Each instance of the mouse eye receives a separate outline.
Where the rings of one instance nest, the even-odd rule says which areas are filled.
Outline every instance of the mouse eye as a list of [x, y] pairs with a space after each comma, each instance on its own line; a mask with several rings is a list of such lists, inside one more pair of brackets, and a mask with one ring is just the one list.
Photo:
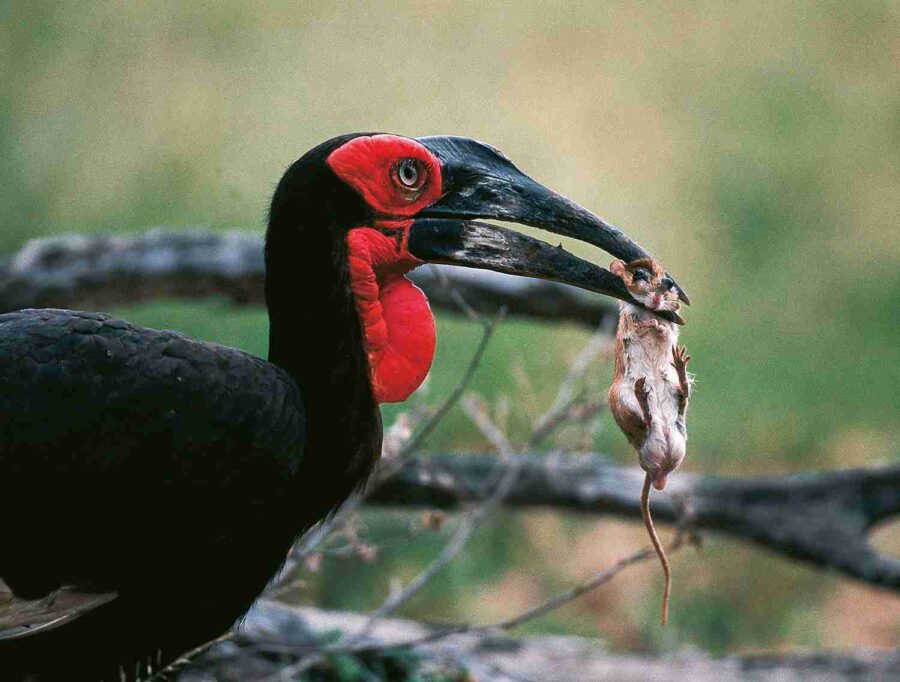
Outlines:
[[669, 276], [665, 276], [662, 281], [663, 286], [668, 290], [671, 290], [675, 288], [675, 282]]
[[645, 282], [649, 281], [649, 274], [646, 270], [642, 268], [637, 268], [632, 274], [632, 282]]
[[403, 159], [396, 164], [394, 168], [394, 176], [395, 180], [403, 189], [410, 190], [417, 190], [421, 188], [425, 180], [426, 174], [421, 162], [416, 159]]

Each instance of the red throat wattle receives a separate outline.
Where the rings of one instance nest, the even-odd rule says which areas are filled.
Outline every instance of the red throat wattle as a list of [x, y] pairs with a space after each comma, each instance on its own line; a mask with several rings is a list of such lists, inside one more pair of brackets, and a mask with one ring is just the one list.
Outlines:
[[374, 397], [380, 403], [404, 401], [420, 386], [429, 372], [434, 356], [436, 340], [434, 319], [424, 293], [403, 275], [421, 263], [405, 250], [407, 227], [398, 227], [396, 237], [368, 227], [355, 228], [348, 233], [350, 279], [358, 313], [363, 326]]
[[[356, 137], [331, 154], [327, 163], [341, 179], [356, 190], [373, 210], [372, 224], [351, 229], [347, 236], [351, 285], [363, 330], [374, 397], [379, 403], [400, 402], [409, 397], [423, 382], [432, 364], [436, 342], [434, 319], [424, 293], [405, 277], [406, 272], [422, 264], [407, 249], [408, 232], [416, 213], [439, 198], [441, 189], [440, 164], [422, 145], [412, 140], [388, 135]], [[422, 185], [412, 188], [401, 186], [396, 179], [396, 165], [399, 159], [414, 159], [423, 175]]]

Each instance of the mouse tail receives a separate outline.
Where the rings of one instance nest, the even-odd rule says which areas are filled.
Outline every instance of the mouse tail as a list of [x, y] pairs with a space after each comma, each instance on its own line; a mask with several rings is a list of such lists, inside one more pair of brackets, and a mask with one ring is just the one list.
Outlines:
[[648, 471], [645, 476], [641, 494], [641, 507], [644, 523], [663, 569], [665, 582], [662, 606], [661, 622], [663, 627], [667, 625], [671, 582], [671, 569], [665, 551], [656, 532], [650, 511], [649, 502], [650, 489], [653, 481]]

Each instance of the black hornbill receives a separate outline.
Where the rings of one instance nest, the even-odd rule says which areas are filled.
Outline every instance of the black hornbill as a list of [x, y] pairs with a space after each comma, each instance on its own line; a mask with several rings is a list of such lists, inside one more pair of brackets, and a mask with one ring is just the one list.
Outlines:
[[0, 577], [12, 592], [0, 593], [0, 679], [141, 679], [196, 646], [227, 631], [260, 594], [298, 536], [341, 504], [366, 478], [380, 454], [382, 432], [379, 403], [404, 400], [418, 387], [430, 368], [435, 344], [434, 323], [425, 297], [403, 274], [425, 262], [450, 263], [554, 280], [631, 301], [620, 278], [559, 248], [507, 229], [473, 221], [486, 217], [522, 223], [589, 242], [627, 261], [649, 254], [615, 228], [528, 177], [493, 147], [462, 137], [411, 138], [360, 133], [337, 137], [309, 151], [285, 172], [271, 201], [266, 246], [266, 296], [270, 322], [269, 361], [171, 332], [140, 328], [102, 314], [44, 309], [0, 315], [0, 513], [4, 528], [0, 549]]

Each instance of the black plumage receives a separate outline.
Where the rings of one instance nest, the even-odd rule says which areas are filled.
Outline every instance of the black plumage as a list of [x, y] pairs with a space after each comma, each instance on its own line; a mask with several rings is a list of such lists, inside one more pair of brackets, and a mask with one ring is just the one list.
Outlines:
[[278, 569], [296, 537], [338, 505], [366, 476], [380, 451], [381, 421], [368, 379], [368, 368], [346, 267], [346, 230], [365, 214], [365, 204], [320, 162], [339, 139], [310, 151], [287, 172], [273, 199], [267, 238], [267, 300], [270, 316], [270, 361], [174, 333], [137, 327], [101, 314], [55, 310], [29, 310], [0, 316], [0, 514], [4, 518], [0, 576], [19, 599], [38, 599], [68, 585], [90, 594], [116, 594], [114, 599], [57, 628], [0, 641], [0, 680], [37, 672], [41, 679], [118, 679], [121, 673], [138, 677], [226, 630], [246, 611]]

